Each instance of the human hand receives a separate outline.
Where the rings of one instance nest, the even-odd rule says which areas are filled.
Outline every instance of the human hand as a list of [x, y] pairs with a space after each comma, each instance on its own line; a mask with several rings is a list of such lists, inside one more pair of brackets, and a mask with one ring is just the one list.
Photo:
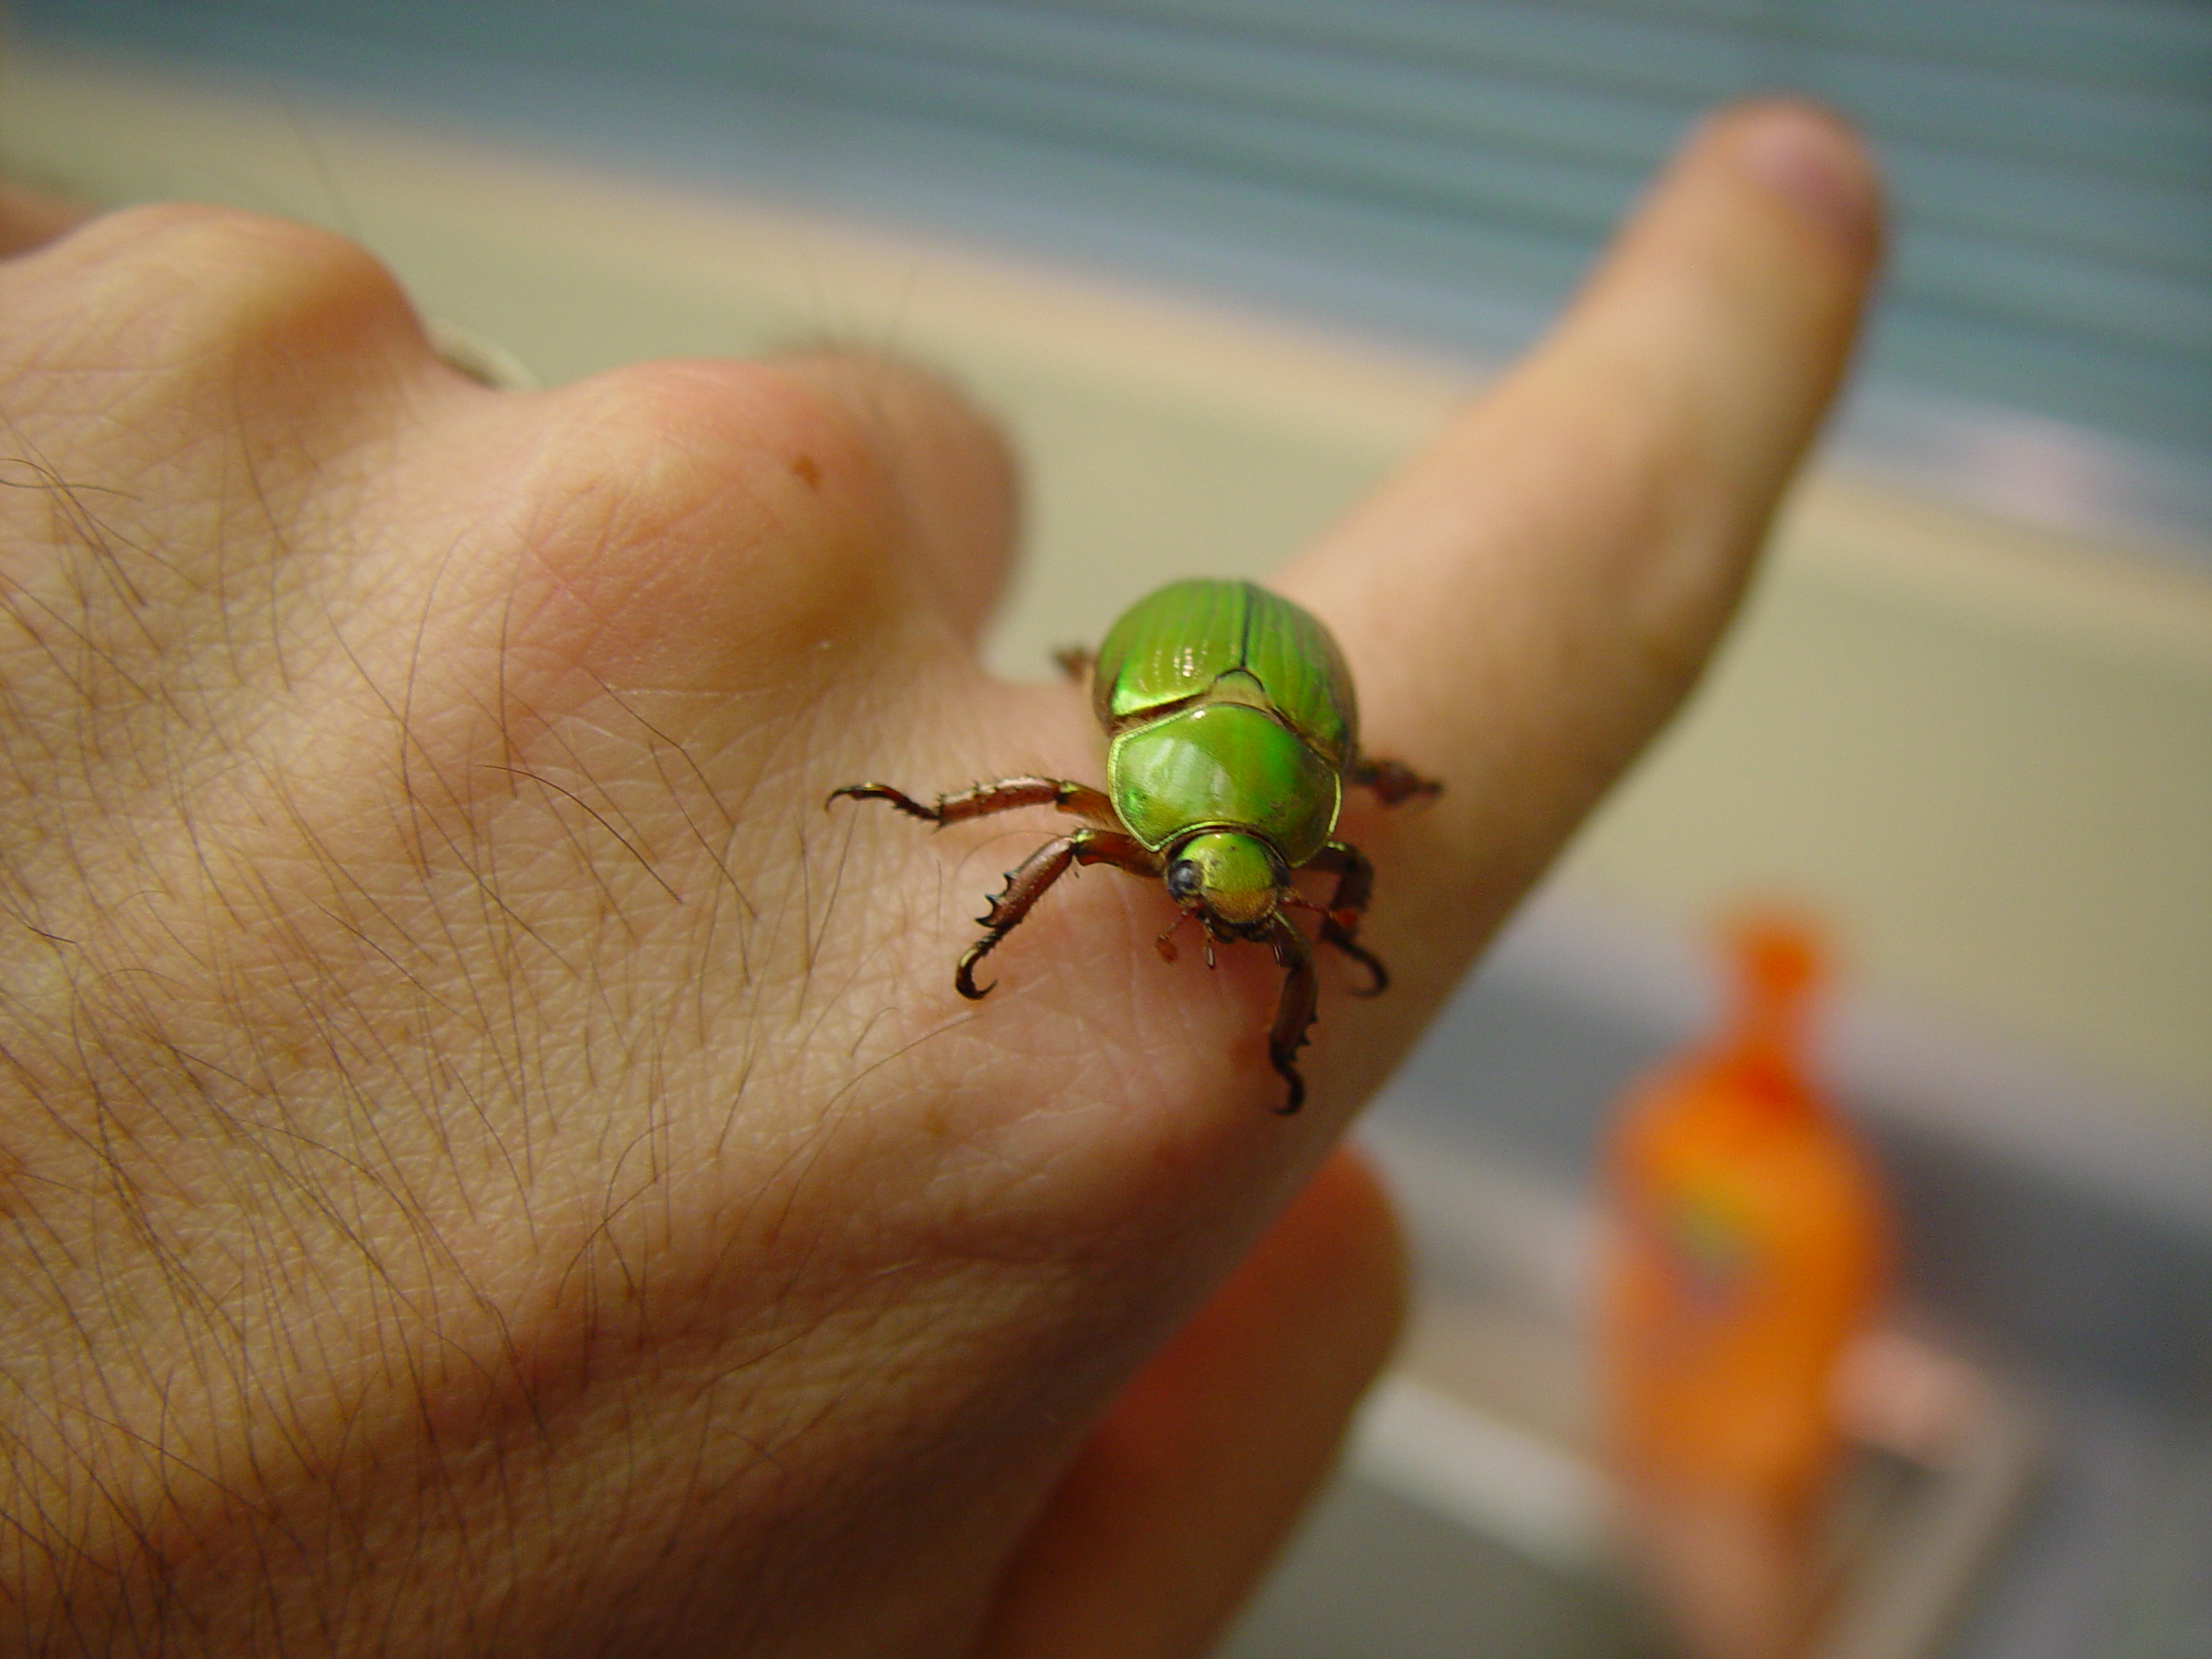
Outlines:
[[1002, 988], [972, 1007], [949, 983], [975, 899], [1027, 841], [997, 822], [927, 835], [891, 814], [821, 812], [830, 786], [868, 776], [932, 790], [1018, 771], [1097, 780], [1100, 741], [1078, 691], [994, 683], [972, 652], [1010, 555], [1008, 465], [976, 417], [911, 372], [859, 359], [652, 364], [541, 394], [494, 394], [442, 367], [386, 274], [334, 238], [234, 213], [160, 207], [100, 219], [58, 239], [20, 198], [1, 202], [0, 334], [6, 465], [0, 551], [0, 1285], [5, 1287], [0, 1589], [22, 1649], [1170, 1656], [1198, 1650], [1262, 1567], [1387, 1346], [1399, 1293], [1387, 1210], [1334, 1140], [1575, 822], [1682, 696], [1732, 607], [1770, 512], [1840, 372], [1877, 251], [1870, 172], [1846, 137], [1801, 110], [1725, 116], [1688, 146], [1552, 340], [1277, 582], [1335, 629], [1357, 677], [1369, 742], [1447, 780], [1431, 810], [1346, 812], [1380, 874], [1368, 932], [1397, 984], [1372, 1004], [1325, 980], [1306, 1116], [1284, 1121], [1262, 1041], [1277, 976], [1262, 950], [1165, 967], [1149, 947], [1170, 912], [1157, 887], [1106, 873], [1065, 883], [1000, 954]]

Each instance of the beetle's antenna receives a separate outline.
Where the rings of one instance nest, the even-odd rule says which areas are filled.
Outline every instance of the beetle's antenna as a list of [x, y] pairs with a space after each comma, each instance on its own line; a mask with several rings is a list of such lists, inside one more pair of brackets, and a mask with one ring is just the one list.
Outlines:
[[1306, 897], [1295, 889], [1287, 889], [1278, 901], [1286, 908], [1294, 908], [1324, 916], [1345, 931], [1356, 928], [1359, 920], [1358, 912], [1348, 909], [1332, 909]]
[[1192, 912], [1179, 912], [1176, 921], [1154, 940], [1155, 949], [1165, 961], [1172, 963], [1179, 959], [1179, 952], [1173, 941], [1173, 936], [1185, 923], [1193, 919]]

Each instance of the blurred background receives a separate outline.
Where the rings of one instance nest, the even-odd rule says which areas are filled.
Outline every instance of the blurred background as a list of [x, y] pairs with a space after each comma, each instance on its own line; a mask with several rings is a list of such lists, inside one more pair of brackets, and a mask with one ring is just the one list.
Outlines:
[[1369, 1414], [1349, 1471], [1230, 1649], [1241, 1659], [1666, 1652], [1619, 1552], [1590, 1344], [1610, 1207], [1592, 1173], [1633, 1081], [1722, 1020], [1712, 930], [1746, 899], [1781, 899], [1821, 916], [1834, 961], [1808, 1065], [1881, 1171], [1899, 1241], [1898, 1281], [1837, 1425], [1853, 1447], [1819, 1543], [1823, 1615], [1802, 1650], [1834, 1656], [2212, 1654], [2212, 10], [2196, 0], [17, 0], [0, 67], [0, 166], [104, 203], [171, 195], [227, 200], [339, 228], [391, 262], [459, 354], [547, 384], [646, 355], [754, 352], [827, 336], [934, 363], [1007, 423], [1029, 469], [1031, 557], [990, 647], [1005, 672], [1042, 677], [1049, 645], [1095, 637], [1128, 601], [1172, 575], [1261, 574], [1337, 512], [1542, 326], [1649, 169], [1699, 111], [1734, 95], [1788, 89], [1828, 99], [1868, 129], [1893, 181], [1896, 253], [1861, 371], [1737, 635], [1694, 707], [1594, 823], [1376, 1112], [1372, 1135], [1412, 1214], [1427, 1292], [1408, 1358]]

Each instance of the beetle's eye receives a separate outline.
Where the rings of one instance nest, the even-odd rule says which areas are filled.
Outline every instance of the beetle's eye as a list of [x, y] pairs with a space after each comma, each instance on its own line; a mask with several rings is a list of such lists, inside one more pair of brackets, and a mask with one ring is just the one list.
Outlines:
[[1200, 870], [1196, 861], [1185, 858], [1173, 861], [1169, 866], [1166, 874], [1166, 884], [1170, 895], [1179, 901], [1190, 899], [1197, 893], [1200, 882]]

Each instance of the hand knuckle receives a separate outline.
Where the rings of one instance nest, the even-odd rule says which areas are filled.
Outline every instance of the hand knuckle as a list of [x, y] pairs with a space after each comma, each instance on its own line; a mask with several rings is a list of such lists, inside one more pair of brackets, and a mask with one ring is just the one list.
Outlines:
[[884, 533], [865, 492], [846, 483], [851, 462], [842, 416], [817, 395], [770, 366], [721, 361], [647, 364], [615, 370], [535, 399], [519, 493], [532, 503], [527, 557], [558, 595], [559, 630], [608, 666], [703, 637], [724, 642], [720, 649], [857, 626], [877, 601]]
[[594, 497], [622, 504], [632, 534], [658, 539], [696, 531], [718, 538], [867, 542], [875, 507], [874, 463], [853, 418], [834, 400], [776, 365], [736, 360], [695, 359], [639, 365], [611, 372], [572, 388], [573, 418], [564, 423], [558, 469]]
[[394, 276], [359, 244], [316, 227], [239, 209], [168, 202], [124, 209], [97, 221], [73, 240], [72, 255], [98, 272], [98, 292], [108, 303], [83, 308], [87, 329], [130, 321], [159, 330], [167, 358], [212, 357], [229, 360], [254, 349], [294, 355], [352, 346], [378, 334], [414, 327], [411, 308]]

